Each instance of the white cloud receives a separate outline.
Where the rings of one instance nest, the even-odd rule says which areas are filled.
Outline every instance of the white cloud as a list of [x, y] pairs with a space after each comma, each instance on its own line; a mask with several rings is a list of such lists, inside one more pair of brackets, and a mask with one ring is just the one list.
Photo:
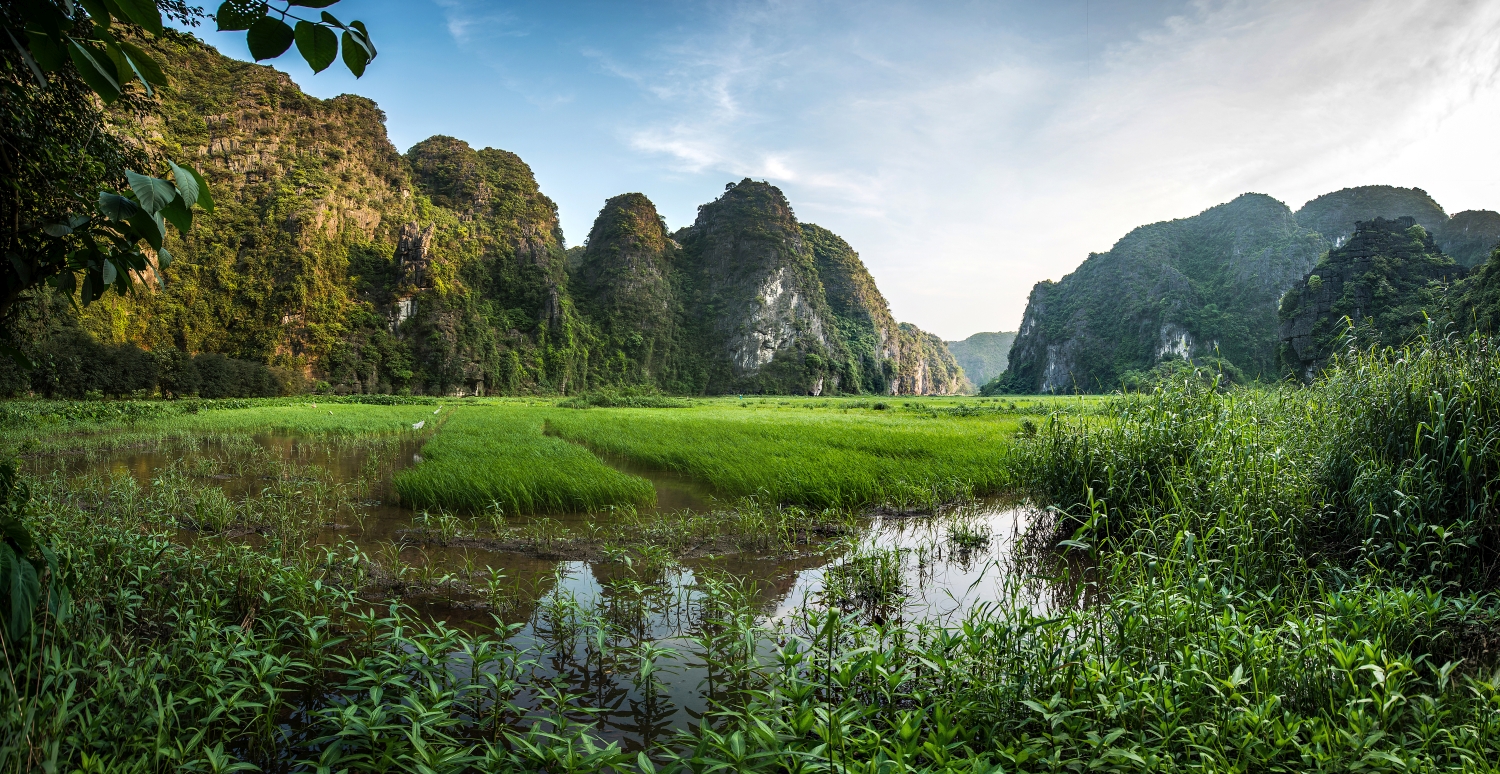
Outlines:
[[1249, 190], [1272, 194], [1292, 205], [1339, 187], [1377, 182], [1424, 186], [1449, 207], [1500, 207], [1495, 144], [1484, 138], [1500, 117], [1500, 3], [1429, 0], [1218, 2], [1200, 0], [1167, 18], [1141, 19], [1130, 34], [1115, 33], [1103, 50], [1085, 51], [1081, 38], [995, 5], [1006, 16], [986, 17], [989, 6], [874, 5], [754, 4], [735, 6], [712, 28], [689, 33], [618, 68], [647, 100], [618, 130], [627, 146], [686, 172], [763, 177], [784, 187], [801, 217], [834, 228], [860, 249], [898, 315], [950, 338], [1016, 325], [1032, 283], [1068, 273], [1092, 250], [1103, 251], [1134, 225], [1189, 215]]

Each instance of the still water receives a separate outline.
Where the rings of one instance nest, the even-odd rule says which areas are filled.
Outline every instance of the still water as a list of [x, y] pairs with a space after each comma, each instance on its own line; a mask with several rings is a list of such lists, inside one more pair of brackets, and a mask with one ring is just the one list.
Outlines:
[[[1027, 525], [1027, 511], [1001, 499], [979, 500], [933, 515], [873, 514], [856, 534], [791, 553], [740, 553], [692, 558], [648, 571], [616, 561], [558, 559], [530, 552], [493, 550], [480, 545], [434, 545], [411, 539], [420, 515], [399, 504], [390, 483], [397, 472], [420, 463], [419, 437], [383, 445], [350, 444], [262, 434], [245, 443], [207, 442], [186, 453], [150, 448], [125, 449], [77, 458], [59, 457], [44, 465], [72, 473], [128, 475], [147, 489], [167, 470], [189, 470], [195, 479], [216, 484], [231, 498], [253, 497], [264, 488], [266, 460], [304, 470], [315, 467], [334, 485], [360, 484], [360, 496], [346, 512], [333, 514], [313, 532], [313, 543], [330, 546], [352, 543], [368, 556], [423, 569], [429, 578], [446, 574], [501, 578], [509, 603], [499, 610], [472, 589], [405, 594], [402, 601], [420, 613], [460, 627], [491, 629], [499, 622], [518, 626], [512, 642], [537, 654], [537, 682], [576, 693], [575, 705], [596, 708], [599, 736], [633, 748], [698, 721], [706, 710], [711, 676], [694, 643], [703, 619], [704, 583], [734, 579], [765, 626], [789, 626], [806, 610], [820, 607], [830, 575], [849, 562], [883, 560], [897, 592], [864, 611], [894, 620], [943, 622], [1006, 595], [1010, 550]], [[716, 502], [712, 492], [688, 478], [606, 457], [607, 464], [653, 482], [658, 498], [650, 513], [712, 512]], [[608, 512], [567, 514], [550, 518], [571, 531], [612, 518]], [[655, 665], [659, 682], [650, 690], [639, 684], [639, 663], [644, 656]], [[607, 660], [586, 646], [589, 636], [611, 655]], [[522, 705], [539, 705], [538, 693], [519, 696]], [[507, 517], [508, 524], [525, 526], [531, 517]], [[380, 590], [366, 596], [373, 602], [382, 601]]]

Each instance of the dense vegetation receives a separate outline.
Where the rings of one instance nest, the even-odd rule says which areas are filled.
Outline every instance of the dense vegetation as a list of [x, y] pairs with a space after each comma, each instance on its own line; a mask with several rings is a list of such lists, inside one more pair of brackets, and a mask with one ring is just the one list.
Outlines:
[[557, 435], [603, 453], [623, 457], [655, 469], [680, 471], [711, 485], [716, 492], [729, 497], [756, 496], [780, 503], [850, 507], [888, 504], [908, 508], [926, 508], [977, 494], [993, 494], [1005, 483], [1006, 442], [1018, 426], [1014, 415], [990, 411], [977, 416], [914, 417], [903, 411], [857, 409], [848, 414], [823, 411], [791, 412], [752, 403], [732, 408], [706, 407], [685, 411], [622, 410], [605, 413], [558, 413], [548, 418], [549, 428]]
[[1276, 303], [1282, 292], [1306, 272], [1328, 246], [1321, 236], [1299, 226], [1287, 206], [1262, 194], [1247, 194], [1193, 217], [1136, 228], [1106, 253], [1094, 255], [1061, 281], [1039, 283], [1033, 290], [1004, 374], [991, 392], [1107, 392], [1118, 388], [1126, 371], [1147, 371], [1164, 356], [1191, 357], [1218, 355], [1252, 377], [1276, 378], [1280, 371], [1277, 359]]
[[476, 512], [491, 509], [506, 513], [586, 512], [617, 506], [653, 504], [656, 495], [648, 481], [613, 470], [583, 448], [543, 434], [545, 418], [534, 411], [460, 408], [445, 423], [441, 432], [422, 447], [423, 463], [397, 477], [395, 485], [403, 501], [417, 508], [443, 508]]
[[[1451, 218], [1422, 190], [1367, 185], [1319, 196], [1294, 214], [1270, 197], [1248, 194], [1192, 218], [1145, 226], [1132, 231], [1107, 253], [1092, 256], [1060, 282], [1041, 282], [1034, 288], [1005, 375], [985, 386], [985, 394], [1044, 392], [1105, 392], [1137, 384], [1163, 361], [1212, 359], [1251, 380], [1274, 381], [1290, 370], [1305, 375], [1308, 367], [1326, 357], [1342, 315], [1356, 310], [1352, 307], [1316, 324], [1309, 317], [1298, 325], [1320, 325], [1318, 335], [1298, 328], [1298, 339], [1318, 338], [1307, 356], [1279, 357], [1286, 330], [1277, 331], [1283, 294], [1306, 295], [1305, 282], [1320, 260], [1333, 260], [1353, 237], [1360, 222], [1409, 217], [1424, 231], [1423, 251], [1452, 266], [1444, 275], [1456, 280], [1463, 268], [1481, 262], [1500, 241], [1500, 213], [1468, 210]], [[1404, 289], [1383, 289], [1375, 294], [1382, 310], [1356, 313], [1381, 332], [1364, 340], [1398, 344], [1414, 333], [1413, 314], [1442, 315], [1447, 302], [1439, 291], [1420, 298]], [[1303, 304], [1301, 315], [1327, 315], [1332, 300], [1312, 312]], [[1439, 278], [1427, 271], [1419, 283]], [[1377, 271], [1371, 281], [1390, 279]]]
[[1355, 232], [1344, 244], [1325, 255], [1302, 282], [1287, 291], [1280, 304], [1281, 337], [1285, 342], [1283, 357], [1296, 374], [1309, 375], [1324, 364], [1344, 335], [1352, 333], [1354, 340], [1394, 347], [1410, 340], [1424, 330], [1431, 315], [1442, 315], [1449, 286], [1464, 276], [1462, 267], [1442, 253], [1427, 230], [1408, 217], [1391, 220], [1381, 218], [1359, 223]]
[[[696, 455], [695, 423], [739, 436], [742, 457], [770, 461], [791, 447], [777, 434], [794, 431], [853, 455], [906, 449], [909, 455], [991, 452], [1009, 482], [1041, 507], [1015, 554], [994, 568], [1008, 579], [1001, 597], [942, 621], [909, 621], [901, 615], [900, 566], [917, 558], [873, 546], [848, 555], [826, 570], [826, 589], [775, 622], [734, 579], [704, 569], [691, 589], [666, 584], [637, 552], [594, 603], [547, 591], [518, 614], [485, 572], [443, 577], [402, 567], [399, 557], [308, 545], [309, 529], [363, 495], [298, 466], [255, 469], [266, 491], [235, 500], [190, 471], [223, 469], [209, 457], [161, 472], [148, 488], [120, 475], [43, 476], [7, 493], [7, 507], [55, 549], [76, 602], [66, 620], [38, 610], [28, 634], [5, 641], [4, 768], [223, 770], [243, 761], [265, 769], [313, 770], [784, 771], [802, 766], [959, 771], [1053, 771], [1121, 768], [1166, 771], [1493, 771], [1500, 754], [1500, 681], [1494, 677], [1500, 527], [1493, 509], [1500, 475], [1500, 357], [1489, 338], [1435, 339], [1337, 356], [1314, 385], [1223, 389], [1191, 378], [1147, 394], [1088, 404], [1103, 409], [1015, 424], [1017, 409], [993, 401], [861, 408], [856, 400], [764, 404], [775, 422], [725, 400], [711, 409], [574, 411], [516, 404], [462, 406], [434, 442], [466, 416], [505, 422], [527, 409], [573, 423], [562, 432], [612, 439], [639, 455]], [[529, 623], [446, 626], [399, 605], [373, 607], [358, 597], [376, 587], [474, 588], [478, 598]], [[591, 721], [622, 696], [639, 705], [638, 752], [599, 740]], [[302, 404], [193, 414], [251, 428], [286, 410], [311, 423], [322, 411]], [[958, 450], [921, 439], [1005, 416], [1011, 429]], [[701, 721], [663, 726], [675, 702], [704, 701]], [[346, 411], [433, 417], [430, 407], [339, 407]], [[702, 682], [668, 688], [674, 663], [704, 670]], [[652, 639], [655, 615], [682, 621], [670, 642]], [[417, 520], [422, 535], [463, 531], [433, 517]], [[504, 443], [505, 433], [464, 433], [480, 442]], [[230, 536], [253, 525], [261, 537], [248, 543]], [[198, 531], [192, 542], [171, 539], [184, 526]], [[532, 427], [517, 449], [544, 438]]]
[[961, 341], [949, 341], [945, 343], [966, 376], [975, 386], [983, 386], [1000, 376], [1007, 369], [1009, 353], [1016, 337], [1016, 332], [980, 332], [972, 335]]
[[[278, 71], [224, 58], [189, 36], [168, 30], [140, 45], [161, 63], [169, 84], [100, 112], [77, 84], [62, 83], [81, 112], [59, 138], [81, 125], [104, 124], [73, 164], [86, 179], [108, 184], [128, 167], [171, 157], [201, 168], [219, 206], [197, 217], [191, 232], [166, 239], [175, 263], [147, 271], [155, 288], [127, 298], [108, 298], [80, 314], [44, 294], [24, 298], [9, 326], [26, 356], [77, 346], [81, 332], [103, 344], [220, 355], [273, 367], [290, 392], [461, 394], [573, 393], [601, 387], [643, 385], [679, 394], [742, 392], [957, 392], [947, 351], [915, 340], [904, 358], [896, 326], [857, 255], [835, 235], [797, 222], [780, 191], [763, 183], [741, 183], [701, 209], [698, 223], [670, 238], [650, 202], [638, 193], [610, 199], [571, 273], [554, 203], [541, 192], [528, 166], [512, 153], [436, 135], [401, 154], [388, 143], [379, 109], [363, 97], [310, 98]], [[39, 143], [48, 138], [44, 116], [17, 116]], [[829, 271], [830, 300], [821, 287], [818, 260]], [[26, 74], [8, 59], [15, 80]]]

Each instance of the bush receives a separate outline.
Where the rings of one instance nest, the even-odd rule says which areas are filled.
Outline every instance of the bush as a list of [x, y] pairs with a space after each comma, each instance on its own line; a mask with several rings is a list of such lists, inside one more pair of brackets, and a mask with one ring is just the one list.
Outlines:
[[625, 387], [627, 388], [607, 388], [590, 392], [560, 401], [558, 407], [582, 409], [599, 407], [604, 408], [685, 408], [691, 405], [687, 400], [662, 395], [650, 389]]

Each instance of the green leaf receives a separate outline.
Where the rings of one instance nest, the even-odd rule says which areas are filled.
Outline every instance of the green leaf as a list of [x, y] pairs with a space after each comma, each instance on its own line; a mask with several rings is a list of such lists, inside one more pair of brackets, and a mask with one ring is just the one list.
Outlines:
[[258, 0], [227, 0], [219, 6], [216, 16], [219, 31], [235, 31], [248, 30], [258, 20], [264, 17], [268, 10], [267, 4]]
[[180, 197], [186, 206], [198, 202], [200, 195], [198, 179], [190, 170], [178, 165], [169, 159], [167, 162], [173, 174], [173, 181]]
[[157, 4], [156, 0], [114, 0], [117, 7], [122, 11], [129, 20], [140, 26], [153, 36], [161, 34], [163, 29], [161, 14]]
[[71, 616], [72, 608], [72, 599], [70, 591], [55, 574], [49, 585], [49, 590], [47, 606], [49, 611], [59, 623], [66, 623]]
[[190, 232], [192, 215], [184, 197], [178, 197], [161, 210], [161, 215], [175, 226], [182, 233]]
[[293, 29], [281, 20], [263, 16], [253, 24], [247, 33], [247, 43], [252, 57], [257, 61], [276, 58], [286, 52], [291, 46], [295, 37]]
[[26, 557], [14, 555], [8, 544], [3, 546], [3, 552], [11, 554], [10, 565], [6, 580], [9, 586], [10, 610], [8, 625], [9, 634], [13, 640], [22, 637], [29, 628], [33, 612], [40, 598], [40, 584], [35, 568]]
[[111, 14], [105, 3], [100, 0], [80, 0], [80, 4], [82, 5], [89, 16], [97, 25], [107, 28], [111, 25]]
[[157, 264], [159, 268], [164, 269], [169, 268], [172, 263], [172, 258], [167, 249], [163, 247], [157, 250]]
[[320, 13], [322, 21], [334, 27], [341, 29], [346, 29], [345, 25], [327, 11], [324, 11]]
[[105, 260], [101, 268], [102, 283], [106, 286], [114, 284], [118, 271], [113, 261], [109, 260]]
[[145, 82], [158, 85], [168, 85], [169, 80], [157, 63], [153, 60], [138, 47], [127, 41], [119, 41], [120, 48], [128, 55], [129, 60], [138, 76]]
[[134, 201], [118, 194], [101, 191], [98, 202], [98, 211], [108, 219], [114, 221], [125, 221], [142, 211], [139, 205]]
[[21, 371], [30, 371], [35, 369], [35, 365], [22, 351], [15, 347], [0, 340], [0, 355], [9, 358]]
[[214, 203], [205, 179], [195, 168], [187, 166], [180, 166], [173, 164], [174, 172], [178, 169], [186, 170], [196, 182], [198, 186], [198, 192], [196, 204], [204, 209], [207, 213], [214, 213]]
[[320, 72], [328, 67], [338, 56], [338, 39], [335, 33], [326, 26], [306, 21], [298, 21], [294, 30], [296, 44], [300, 53], [315, 73]]
[[58, 238], [71, 234], [73, 230], [68, 224], [59, 223], [46, 224], [42, 227], [42, 231], [48, 235], [53, 237]]
[[357, 78], [362, 76], [370, 57], [364, 47], [356, 41], [355, 33], [347, 30], [342, 33], [342, 57], [345, 64], [348, 68]]
[[367, 30], [363, 22], [358, 20], [353, 20], [348, 26], [358, 31], [358, 42], [364, 47], [368, 54], [370, 59], [376, 58], [377, 53]]
[[114, 67], [115, 72], [119, 74], [119, 79], [122, 84], [128, 83], [133, 75], [140, 78], [149, 97], [153, 94], [151, 86], [140, 74], [118, 43], [111, 34], [105, 31], [100, 31], [99, 36], [105, 45], [105, 52]]
[[70, 38], [69, 54], [75, 65], [76, 69], [85, 82], [106, 104], [110, 104], [120, 96], [121, 87], [118, 81], [118, 77], [108, 57], [101, 51], [96, 53], [83, 45], [76, 39]]
[[143, 239], [154, 249], [160, 249], [162, 245], [164, 226], [159, 215], [153, 216], [142, 211], [127, 221], [139, 239]]
[[43, 72], [51, 72], [61, 67], [66, 58], [60, 36], [55, 38], [39, 30], [33, 30], [27, 29], [27, 43], [35, 62]]
[[137, 201], [143, 209], [151, 213], [159, 212], [178, 196], [177, 189], [167, 181], [126, 170], [126, 175], [132, 191], [136, 194]]

